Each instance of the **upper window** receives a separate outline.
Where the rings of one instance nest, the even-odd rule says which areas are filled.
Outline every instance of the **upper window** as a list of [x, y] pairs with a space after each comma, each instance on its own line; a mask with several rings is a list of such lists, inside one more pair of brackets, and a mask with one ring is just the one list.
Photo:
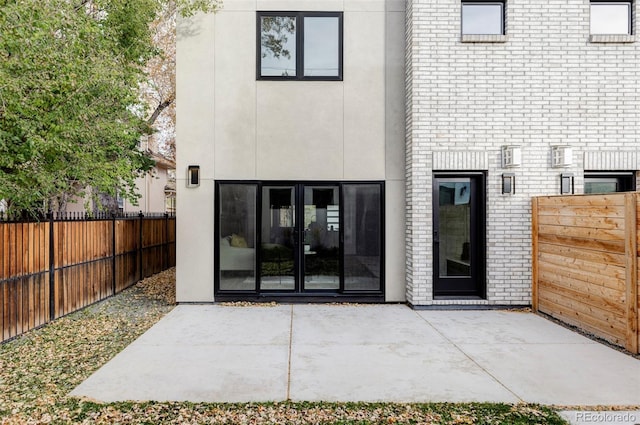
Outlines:
[[341, 12], [257, 12], [257, 79], [294, 79], [317, 80], [342, 80], [342, 72], [343, 16]]
[[462, 35], [501, 35], [505, 34], [504, 26], [505, 20], [505, 3], [498, 1], [491, 2], [481, 1], [462, 1]]
[[632, 1], [591, 1], [590, 8], [590, 31], [592, 35], [597, 35], [604, 34], [611, 35], [615, 34], [628, 35], [632, 34]]

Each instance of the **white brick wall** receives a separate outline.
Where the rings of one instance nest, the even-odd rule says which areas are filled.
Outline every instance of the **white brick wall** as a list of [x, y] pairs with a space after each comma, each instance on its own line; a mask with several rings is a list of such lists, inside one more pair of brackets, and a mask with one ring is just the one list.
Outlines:
[[[590, 170], [640, 170], [638, 150], [640, 143], [640, 42], [596, 43], [589, 40], [589, 0], [507, 0], [507, 32], [504, 42], [462, 42], [460, 31], [460, 0], [407, 0], [407, 43], [407, 162], [407, 301], [414, 305], [432, 304], [432, 175], [434, 169], [465, 170], [474, 160], [479, 167], [482, 162], [460, 152], [483, 152], [487, 159], [482, 170], [487, 172], [486, 278], [488, 304], [529, 304], [531, 283], [530, 198], [537, 195], [559, 194], [560, 173], [574, 173], [576, 193], [582, 193], [584, 167]], [[522, 145], [522, 167], [507, 170], [501, 168], [500, 147], [507, 144]], [[560, 169], [550, 167], [551, 145], [570, 145], [573, 149], [572, 167]], [[516, 172], [516, 195], [501, 195], [500, 175], [504, 172]]]

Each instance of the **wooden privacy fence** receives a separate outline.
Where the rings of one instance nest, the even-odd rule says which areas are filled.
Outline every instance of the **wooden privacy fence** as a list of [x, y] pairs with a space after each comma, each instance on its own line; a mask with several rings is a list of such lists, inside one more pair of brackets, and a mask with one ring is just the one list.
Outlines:
[[533, 279], [532, 303], [534, 310], [544, 313], [622, 347], [633, 353], [639, 353], [638, 345], [640, 324], [638, 313], [640, 302], [639, 277], [640, 247], [640, 192], [599, 195], [554, 196], [533, 198], [532, 207]]
[[55, 219], [52, 215], [47, 221], [35, 222], [0, 222], [0, 319], [2, 326], [1, 342], [120, 292], [143, 278], [175, 266], [175, 218], [167, 215], [147, 216], [141, 214], [136, 216], [98, 219]]

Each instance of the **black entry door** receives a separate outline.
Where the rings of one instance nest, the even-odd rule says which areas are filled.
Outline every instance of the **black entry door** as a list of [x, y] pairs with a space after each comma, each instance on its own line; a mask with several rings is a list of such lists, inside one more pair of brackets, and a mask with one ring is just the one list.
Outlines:
[[433, 236], [434, 258], [434, 296], [461, 297], [467, 296], [484, 297], [485, 287], [485, 264], [484, 175], [434, 175], [433, 194]]

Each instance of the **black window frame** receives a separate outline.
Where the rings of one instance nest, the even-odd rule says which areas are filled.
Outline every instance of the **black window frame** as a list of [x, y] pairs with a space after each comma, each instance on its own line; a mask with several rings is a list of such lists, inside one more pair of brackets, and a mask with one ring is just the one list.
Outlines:
[[[256, 80], [287, 81], [343, 81], [343, 53], [344, 41], [343, 20], [344, 22], [343, 12], [313, 11], [258, 11], [256, 14]], [[296, 17], [296, 76], [264, 76], [261, 74], [262, 64], [262, 43], [261, 18], [267, 16]], [[339, 33], [338, 50], [338, 76], [304, 76], [304, 18], [308, 17], [327, 17], [338, 18]]]
[[[342, 302], [384, 302], [386, 291], [386, 216], [386, 188], [385, 181], [379, 180], [346, 180], [342, 181], [322, 180], [216, 180], [214, 190], [215, 195], [214, 210], [214, 267], [214, 296], [217, 301], [235, 301], [248, 299], [273, 300], [283, 302], [294, 301], [334, 302], [338, 300]], [[378, 185], [380, 190], [380, 217], [379, 252], [380, 262], [379, 266], [380, 282], [379, 288], [375, 290], [366, 289], [362, 290], [346, 288], [345, 282], [344, 245], [344, 238], [345, 224], [343, 220], [344, 210], [340, 214], [340, 290], [305, 290], [301, 292], [298, 287], [292, 291], [277, 291], [261, 289], [259, 285], [260, 273], [259, 267], [261, 259], [259, 249], [254, 260], [255, 282], [254, 289], [247, 290], [229, 289], [221, 289], [220, 268], [220, 240], [222, 236], [220, 230], [220, 219], [221, 207], [220, 186], [235, 184], [256, 186], [256, 245], [260, 245], [261, 241], [262, 221], [262, 187], [267, 186], [339, 186], [340, 205], [345, 205], [344, 187], [351, 185]]]
[[588, 181], [596, 183], [601, 182], [603, 183], [615, 181], [619, 185], [619, 189], [615, 192], [590, 192], [584, 191], [585, 194], [615, 193], [628, 192], [632, 192], [636, 190], [636, 177], [635, 172], [631, 171], [626, 172], [622, 171], [584, 171], [584, 183], [585, 189]]
[[[462, 0], [460, 8], [460, 29], [461, 35], [465, 36], [486, 35], [506, 35], [507, 13], [507, 4], [506, 0]], [[501, 5], [501, 34], [483, 33], [464, 33], [463, 10], [465, 5]]]
[[627, 34], [621, 34], [615, 33], [615, 35], [634, 35], [634, 18], [635, 4], [634, 0], [590, 0], [589, 5], [589, 14], [590, 24], [589, 31], [590, 35], [609, 35], [611, 34], [595, 33], [591, 32], [591, 18], [593, 10], [592, 7], [595, 4], [617, 4], [621, 5], [623, 4], [629, 6], [629, 13], [627, 25]]

